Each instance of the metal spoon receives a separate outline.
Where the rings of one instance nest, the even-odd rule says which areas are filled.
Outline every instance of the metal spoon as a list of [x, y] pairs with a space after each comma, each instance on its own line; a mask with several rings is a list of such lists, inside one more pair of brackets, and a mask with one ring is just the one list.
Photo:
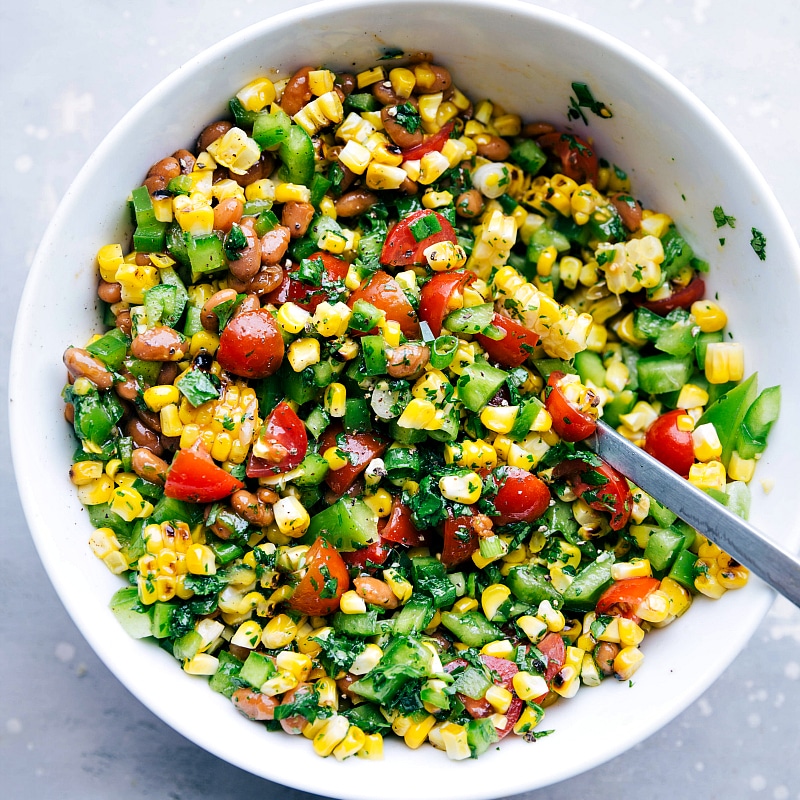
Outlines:
[[626, 439], [605, 423], [599, 421], [595, 433], [585, 441], [589, 448], [606, 462], [703, 534], [800, 608], [800, 559], [782, 550], [758, 530], [644, 451]]

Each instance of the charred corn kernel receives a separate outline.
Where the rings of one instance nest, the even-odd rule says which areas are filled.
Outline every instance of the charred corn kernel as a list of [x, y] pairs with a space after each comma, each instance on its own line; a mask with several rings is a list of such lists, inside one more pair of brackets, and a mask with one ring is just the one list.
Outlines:
[[722, 453], [722, 446], [718, 435], [713, 423], [704, 423], [696, 428], [692, 433], [693, 450], [695, 458], [700, 461], [705, 462], [719, 459]]
[[357, 175], [361, 175], [366, 171], [371, 159], [370, 151], [364, 146], [351, 138], [345, 145], [339, 153], [339, 161], [345, 166]]
[[484, 613], [488, 620], [492, 620], [500, 608], [510, 598], [510, 590], [505, 584], [492, 584], [483, 591], [481, 597], [481, 605]]
[[263, 110], [276, 100], [276, 91], [273, 83], [268, 77], [259, 77], [250, 82], [241, 89], [236, 95], [242, 105], [247, 111], [258, 112]]
[[247, 620], [238, 627], [230, 641], [235, 645], [250, 649], [255, 649], [258, 645], [260, 641], [262, 633], [262, 628], [255, 620]]
[[667, 597], [669, 601], [669, 611], [672, 616], [679, 617], [688, 610], [692, 602], [692, 595], [679, 583], [670, 577], [665, 577], [661, 582], [660, 589]]
[[701, 489], [713, 488], [724, 492], [726, 481], [726, 471], [724, 466], [719, 460], [711, 460], [704, 463], [698, 463], [691, 466], [689, 474], [689, 482]]
[[150, 265], [142, 265], [123, 263], [118, 267], [113, 280], [121, 285], [121, 300], [130, 304], [143, 304], [145, 292], [159, 283], [160, 279], [158, 269]]
[[713, 342], [708, 344], [706, 351], [705, 370], [705, 375], [710, 384], [718, 384], [741, 380], [744, 374], [744, 351], [741, 343], [731, 342]]
[[287, 353], [287, 359], [292, 368], [296, 372], [301, 372], [308, 367], [319, 362], [321, 357], [320, 344], [319, 340], [311, 337], [297, 339], [290, 344]]
[[412, 721], [405, 732], [402, 734], [406, 746], [412, 749], [417, 749], [426, 741], [429, 733], [437, 721], [434, 716], [429, 714], [420, 721]]
[[378, 161], [371, 161], [366, 168], [366, 183], [368, 188], [374, 190], [392, 190], [399, 189], [407, 177], [406, 172], [400, 166], [381, 163]]
[[100, 528], [94, 530], [89, 539], [89, 547], [97, 558], [103, 559], [111, 553], [120, 550], [120, 544], [114, 532], [111, 528]]
[[232, 127], [222, 136], [207, 146], [207, 150], [218, 164], [227, 168], [236, 175], [243, 175], [259, 161], [261, 153], [260, 146], [241, 129], [237, 127]]
[[322, 455], [331, 470], [341, 469], [350, 463], [346, 453], [339, 448], [334, 446], [327, 449]]
[[719, 599], [725, 593], [726, 589], [718, 580], [716, 575], [709, 573], [698, 575], [694, 582], [695, 589], [702, 594], [712, 599]]
[[[209, 235], [213, 232], [214, 213], [210, 203], [198, 195], [190, 197], [183, 195], [177, 195], [173, 200], [173, 208], [175, 219], [178, 223], [182, 231], [195, 237]], [[143, 299], [131, 302], [143, 302]]]
[[485, 697], [496, 713], [505, 714], [508, 710], [511, 704], [513, 697], [512, 693], [504, 687], [499, 685], [494, 684], [485, 692]]
[[430, 185], [444, 174], [450, 167], [450, 163], [447, 157], [441, 151], [432, 151], [423, 155], [419, 163], [419, 172], [418, 182], [423, 185]]
[[290, 644], [295, 638], [297, 634], [298, 628], [297, 624], [286, 614], [279, 614], [268, 621], [264, 629], [261, 638], [263, 645], [270, 650], [275, 650], [283, 648]]
[[664, 621], [670, 613], [670, 609], [669, 598], [659, 588], [649, 594], [646, 598], [637, 608], [635, 614], [647, 622], [655, 623], [659, 623]]
[[511, 660], [515, 650], [513, 643], [507, 639], [503, 639], [488, 643], [481, 648], [480, 653], [484, 655]]
[[276, 317], [278, 323], [287, 333], [294, 334], [302, 332], [311, 319], [311, 314], [306, 310], [291, 302], [281, 304]]
[[344, 385], [340, 383], [331, 383], [325, 390], [323, 399], [325, 410], [333, 417], [343, 417], [345, 412], [346, 398], [346, 390]]
[[216, 571], [215, 555], [211, 548], [203, 544], [192, 544], [186, 552], [185, 561], [187, 570], [192, 574], [199, 575], [214, 575]]
[[507, 434], [512, 430], [516, 421], [519, 411], [519, 406], [493, 406], [489, 405], [484, 408], [480, 414], [481, 421], [486, 428], [500, 434]]
[[347, 590], [342, 596], [340, 600], [340, 610], [345, 614], [357, 614], [366, 612], [366, 605], [365, 600], [361, 597], [353, 590]]
[[436, 414], [437, 408], [435, 404], [429, 400], [416, 398], [413, 398], [408, 404], [400, 416], [397, 421], [398, 426], [404, 428], [421, 430], [427, 427], [434, 418]]
[[690, 409], [702, 407], [708, 404], [709, 397], [708, 393], [700, 387], [693, 384], [686, 384], [681, 388], [676, 407], [682, 409]]
[[554, 678], [552, 688], [553, 692], [567, 699], [574, 697], [580, 687], [580, 676], [583, 660], [583, 652], [581, 651], [580, 663], [577, 665], [565, 665]]
[[480, 497], [482, 489], [482, 482], [479, 476], [475, 473], [470, 471], [463, 474], [451, 475], [442, 476], [439, 480], [439, 488], [443, 497], [449, 500], [465, 504], [469, 504], [477, 502]]
[[644, 653], [636, 647], [632, 646], [628, 646], [621, 649], [614, 658], [613, 664], [615, 675], [620, 681], [629, 680], [641, 665], [644, 659]]
[[536, 616], [547, 625], [549, 631], [554, 632], [559, 632], [564, 629], [565, 623], [565, 619], [562, 613], [554, 608], [549, 601], [543, 601], [539, 606]]
[[355, 675], [363, 675], [368, 673], [376, 667], [383, 655], [382, 649], [377, 645], [369, 642], [354, 660], [348, 671]]
[[747, 582], [749, 578], [749, 571], [745, 567], [738, 565], [729, 567], [721, 567], [716, 575], [716, 579], [721, 587], [726, 590], [730, 590], [742, 588]]
[[281, 533], [288, 536], [296, 537], [302, 535], [310, 525], [310, 517], [308, 512], [298, 499], [293, 496], [286, 496], [277, 501], [272, 507], [276, 523]]
[[714, 332], [722, 330], [727, 325], [727, 316], [723, 309], [716, 302], [709, 300], [698, 300], [691, 305], [691, 313], [695, 319], [697, 325], [702, 332]]
[[312, 661], [308, 655], [300, 653], [284, 650], [277, 654], [275, 663], [279, 670], [284, 670], [292, 674], [299, 682], [303, 682], [307, 680], [313, 666]]
[[541, 675], [534, 675], [524, 670], [520, 670], [512, 677], [512, 683], [515, 693], [524, 701], [533, 701], [537, 698], [545, 694], [549, 691], [547, 681]]
[[189, 354], [195, 356], [202, 351], [207, 352], [211, 354], [215, 354], [219, 346], [219, 336], [211, 332], [203, 330], [196, 333], [191, 337], [190, 341]]
[[386, 490], [381, 488], [372, 494], [364, 495], [363, 500], [373, 511], [379, 518], [387, 517], [391, 512], [392, 502], [392, 496]]
[[636, 432], [647, 430], [659, 416], [658, 412], [651, 404], [644, 401], [639, 401], [634, 406], [631, 411], [626, 414], [621, 414], [619, 418], [627, 427]]
[[108, 282], [115, 282], [117, 269], [123, 264], [123, 252], [120, 244], [107, 244], [100, 248], [96, 256], [99, 269], [102, 279]]
[[84, 486], [100, 478], [104, 473], [103, 463], [99, 461], [80, 461], [74, 463], [70, 469], [70, 479], [73, 484], [77, 486]]
[[[619, 360], [613, 360], [606, 369], [605, 386], [615, 392], [619, 392], [623, 391], [628, 382], [630, 375], [629, 370], [626, 364]], [[685, 408], [679, 404], [678, 407]]]
[[644, 558], [635, 558], [627, 562], [617, 562], [611, 565], [611, 576], [616, 581], [638, 577], [652, 577], [652, 569], [649, 560]]
[[516, 619], [516, 624], [520, 627], [530, 641], [535, 644], [542, 639], [549, 629], [546, 622], [532, 615], [524, 615]]
[[244, 203], [246, 198], [244, 189], [231, 179], [224, 179], [213, 184], [211, 192], [213, 197], [220, 202], [226, 199], [232, 198]]
[[732, 480], [748, 483], [752, 480], [754, 474], [756, 463], [755, 459], [745, 459], [740, 456], [738, 452], [734, 450], [731, 454], [728, 469], [728, 476]]
[[162, 407], [159, 412], [161, 429], [162, 435], [170, 437], [177, 437], [181, 435], [183, 428], [183, 424], [180, 419], [178, 408], [176, 404], [172, 403]]

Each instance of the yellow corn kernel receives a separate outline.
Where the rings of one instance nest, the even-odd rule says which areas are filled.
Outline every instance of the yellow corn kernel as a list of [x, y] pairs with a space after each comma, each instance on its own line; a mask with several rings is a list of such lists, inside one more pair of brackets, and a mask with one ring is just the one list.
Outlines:
[[638, 338], [634, 332], [633, 320], [634, 316], [632, 311], [622, 319], [615, 329], [618, 336], [625, 342], [635, 347], [641, 347], [646, 344], [646, 340]]
[[366, 181], [367, 187], [373, 190], [392, 190], [399, 189], [407, 177], [406, 172], [400, 166], [383, 163], [373, 159], [366, 168]]
[[293, 496], [288, 496], [280, 499], [272, 506], [276, 523], [281, 533], [288, 536], [297, 537], [303, 534], [307, 529], [310, 523], [309, 513], [297, 498]]
[[496, 712], [500, 714], [505, 714], [508, 710], [511, 704], [513, 697], [512, 693], [505, 687], [493, 684], [485, 693], [485, 698]]
[[481, 597], [481, 605], [485, 616], [491, 621], [494, 617], [499, 609], [510, 597], [510, 590], [505, 584], [492, 584], [483, 591]]
[[632, 646], [628, 646], [621, 649], [614, 658], [613, 666], [616, 677], [620, 680], [629, 680], [641, 665], [644, 659], [644, 653], [636, 647]]
[[332, 751], [333, 755], [339, 762], [353, 755], [357, 755], [364, 745], [366, 740], [366, 735], [363, 730], [354, 725], [350, 725], [347, 733], [338, 745]]
[[173, 385], [156, 385], [145, 390], [143, 394], [143, 399], [148, 408], [154, 412], [160, 412], [165, 406], [177, 404], [180, 399], [180, 394], [178, 388]]
[[340, 610], [346, 614], [357, 614], [366, 612], [366, 604], [364, 599], [354, 590], [347, 590], [342, 596], [340, 600]]
[[453, 201], [453, 195], [448, 191], [438, 191], [428, 190], [423, 194], [422, 201], [423, 208], [432, 209], [449, 206]]
[[96, 256], [101, 277], [108, 282], [115, 282], [115, 278], [117, 270], [123, 263], [123, 253], [121, 245], [116, 243], [106, 245], [100, 248]]
[[190, 546], [186, 553], [185, 560], [187, 570], [192, 574], [201, 575], [214, 575], [216, 571], [215, 554], [207, 545], [197, 543]]
[[129, 522], [140, 516], [145, 509], [145, 502], [139, 491], [131, 487], [125, 487], [119, 486], [111, 491], [111, 496], [109, 500], [109, 508], [120, 516], [125, 520]]
[[274, 650], [284, 648], [294, 640], [297, 634], [298, 628], [297, 624], [286, 614], [280, 614], [270, 619], [264, 628], [261, 639], [262, 642], [267, 649]]
[[630, 376], [628, 367], [623, 361], [614, 359], [610, 362], [606, 370], [605, 383], [606, 387], [615, 392], [619, 392], [623, 391], [628, 382]]
[[647, 209], [643, 211], [641, 229], [645, 234], [654, 236], [661, 239], [672, 223], [672, 219], [668, 215], [661, 213], [655, 213]]
[[643, 639], [645, 634], [644, 630], [634, 621], [623, 617], [617, 618], [619, 643], [624, 647], [635, 647], [639, 645]]
[[[721, 566], [715, 577], [722, 588], [728, 590], [741, 588], [748, 582], [749, 576], [749, 571], [744, 567], [735, 562], [737, 566]], [[731, 559], [726, 556], [725, 559], [730, 565]]]
[[277, 654], [276, 659], [276, 665], [280, 670], [284, 670], [291, 673], [299, 682], [303, 682], [307, 680], [313, 666], [311, 658], [305, 654], [284, 650]]
[[362, 89], [375, 83], [385, 80], [386, 75], [383, 66], [377, 66], [370, 69], [362, 71], [356, 75], [356, 79], [358, 88]]
[[150, 265], [142, 265], [123, 263], [118, 267], [113, 280], [121, 285], [121, 297], [124, 302], [137, 305], [143, 303], [145, 291], [157, 285], [160, 281], [158, 269]]
[[455, 613], [465, 613], [477, 609], [479, 606], [478, 601], [474, 598], [466, 596], [458, 599], [453, 605], [452, 610]]
[[305, 337], [293, 341], [289, 346], [286, 357], [295, 372], [301, 372], [307, 367], [319, 362], [321, 357], [320, 344], [319, 340], [311, 337]]
[[85, 486], [102, 477], [104, 473], [103, 462], [90, 460], [75, 462], [70, 469], [70, 479], [73, 484], [77, 486]]
[[689, 476], [689, 482], [701, 489], [713, 488], [724, 492], [726, 481], [726, 471], [724, 466], [719, 460], [711, 460], [705, 463], [693, 464], [690, 469]]
[[345, 166], [357, 175], [361, 175], [366, 171], [371, 159], [370, 151], [366, 147], [355, 140], [351, 139], [345, 145], [339, 153], [339, 161]]
[[657, 589], [649, 594], [643, 602], [636, 608], [636, 615], [647, 622], [656, 623], [664, 622], [670, 613], [670, 606], [669, 597], [659, 589]]
[[675, 617], [679, 617], [688, 610], [692, 602], [692, 595], [679, 583], [670, 577], [665, 577], [661, 582], [660, 589], [667, 597], [669, 601], [669, 613]]
[[377, 666], [383, 655], [382, 649], [377, 645], [373, 643], [368, 643], [354, 661], [348, 671], [355, 675], [363, 675], [368, 673]]
[[638, 577], [652, 577], [652, 568], [649, 560], [644, 558], [635, 558], [627, 562], [617, 562], [611, 565], [611, 572], [612, 578], [616, 581]]
[[722, 453], [722, 445], [713, 423], [706, 423], [697, 427], [692, 433], [693, 450], [695, 458], [700, 461], [705, 462], [719, 459]]
[[547, 694], [548, 690], [547, 681], [541, 675], [534, 675], [521, 669], [519, 672], [515, 673], [512, 679], [512, 683], [515, 693], [524, 701], [532, 701], [541, 696]]
[[406, 603], [411, 597], [413, 592], [413, 587], [411, 583], [400, 574], [397, 570], [391, 568], [383, 571], [383, 579], [389, 586], [394, 594], [402, 604]]
[[412, 749], [417, 749], [426, 741], [429, 733], [437, 721], [434, 716], [429, 714], [418, 722], [412, 721], [405, 732], [402, 734], [406, 746]]
[[543, 601], [539, 606], [536, 616], [546, 624], [550, 632], [559, 632], [564, 629], [565, 623], [565, 619], [562, 613], [558, 610], [554, 609], [549, 601]]
[[447, 157], [442, 152], [436, 151], [431, 151], [422, 156], [419, 162], [419, 173], [418, 182], [423, 185], [430, 185], [444, 174], [450, 167], [450, 163]]
[[480, 414], [481, 421], [488, 429], [501, 434], [507, 434], [513, 429], [519, 410], [519, 406], [493, 406], [489, 405], [484, 408]]
[[530, 641], [535, 644], [542, 639], [548, 630], [547, 623], [532, 615], [523, 615], [516, 620], [516, 624], [520, 627]]
[[392, 500], [392, 496], [384, 489], [380, 488], [375, 493], [363, 496], [364, 501], [373, 511], [379, 518], [387, 517], [391, 512]]
[[282, 304], [278, 310], [276, 319], [279, 325], [288, 333], [293, 334], [297, 334], [303, 331], [311, 319], [311, 314], [306, 310], [291, 302], [287, 302]]
[[183, 428], [183, 424], [180, 419], [178, 408], [177, 404], [171, 403], [162, 407], [159, 412], [161, 429], [162, 435], [170, 437], [177, 437], [181, 435]]
[[475, 473], [470, 471], [463, 474], [442, 476], [439, 480], [439, 487], [443, 497], [452, 501], [467, 504], [476, 503], [480, 497], [482, 490], [482, 482], [479, 476]]
[[378, 323], [378, 327], [384, 338], [385, 342], [388, 347], [398, 347], [400, 343], [401, 329], [399, 322], [392, 320], [388, 320], [383, 316]]
[[322, 455], [331, 470], [341, 469], [350, 463], [346, 453], [336, 446], [332, 446], [325, 450], [325, 451]]
[[514, 725], [513, 730], [515, 734], [520, 735], [532, 732], [542, 720], [544, 716], [544, 712], [539, 706], [531, 705], [526, 705], [517, 721]]
[[203, 330], [193, 334], [190, 341], [189, 354], [195, 356], [202, 351], [208, 352], [213, 355], [217, 350], [219, 346], [219, 336], [211, 332]]
[[507, 639], [503, 639], [488, 643], [481, 648], [480, 653], [484, 655], [511, 660], [515, 650], [513, 643]]
[[718, 384], [742, 380], [744, 373], [744, 352], [743, 347], [740, 343], [732, 342], [713, 342], [708, 344], [706, 351], [705, 370], [705, 375], [710, 384]]
[[626, 414], [621, 414], [619, 418], [625, 425], [633, 431], [638, 432], [647, 430], [655, 421], [659, 417], [659, 413], [651, 404], [644, 401], [639, 401], [634, 406], [631, 411]]
[[273, 83], [268, 77], [261, 77], [255, 79], [247, 84], [238, 92], [236, 96], [247, 111], [258, 112], [263, 110], [276, 100], [276, 91]]
[[422, 252], [429, 266], [435, 271], [445, 271], [457, 269], [461, 267], [466, 263], [467, 257], [464, 248], [460, 245], [447, 241], [432, 244]]
[[468, 149], [468, 145], [464, 140], [448, 139], [441, 150], [442, 154], [448, 161], [451, 168], [457, 166], [467, 157]]
[[361, 748], [356, 754], [357, 757], [372, 760], [381, 760], [383, 757], [383, 737], [379, 732], [372, 734], [366, 734], [364, 742]]
[[238, 627], [231, 639], [231, 644], [237, 645], [249, 649], [254, 649], [258, 646], [263, 631], [261, 626], [255, 620], [247, 620]]
[[752, 480], [754, 474], [756, 463], [755, 459], [745, 459], [740, 456], [738, 452], [734, 450], [731, 454], [728, 469], [728, 476], [732, 480], [748, 483]]
[[237, 127], [232, 127], [222, 136], [207, 146], [208, 151], [218, 164], [226, 167], [235, 174], [243, 175], [259, 161], [261, 154], [261, 150], [258, 144], [241, 129]]
[[323, 400], [325, 408], [332, 417], [343, 417], [345, 412], [346, 402], [346, 390], [344, 385], [340, 383], [331, 383], [325, 390]]
[[694, 581], [695, 589], [702, 594], [712, 599], [719, 599], [726, 591], [725, 587], [718, 581], [717, 576], [709, 572], [698, 576]]
[[193, 657], [184, 661], [183, 666], [183, 670], [189, 674], [210, 676], [216, 672], [219, 666], [219, 659], [207, 653], [199, 653]]
[[727, 325], [727, 316], [723, 309], [716, 302], [709, 300], [698, 300], [691, 305], [691, 314], [693, 315], [698, 326], [702, 332], [714, 332], [722, 330]]
[[120, 549], [120, 545], [113, 530], [109, 528], [100, 528], [93, 531], [89, 539], [89, 547], [97, 558], [104, 559], [110, 554]]
[[421, 430], [427, 427], [435, 417], [437, 409], [435, 404], [429, 400], [416, 398], [413, 398], [408, 404], [400, 416], [397, 421], [398, 427]]

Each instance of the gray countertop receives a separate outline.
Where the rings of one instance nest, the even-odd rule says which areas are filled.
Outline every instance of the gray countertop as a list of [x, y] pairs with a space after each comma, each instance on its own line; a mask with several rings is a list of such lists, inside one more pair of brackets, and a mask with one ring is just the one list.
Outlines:
[[[303, 3], [247, 0], [177, 2], [173, 0], [77, 0], [72, 3], [33, 0], [3, 4], [0, 14], [2, 208], [0, 322], [0, 387], [5, 408], [9, 352], [16, 306], [39, 239], [65, 190], [87, 157], [127, 109], [163, 77], [206, 46], [276, 11]], [[254, 777], [211, 756], [179, 736], [131, 697], [94, 655], [64, 611], [38, 560], [19, 504], [9, 457], [7, 417], [4, 412], [0, 435], [0, 510], [4, 543], [0, 551], [0, 641], [0, 785], [8, 798], [164, 798], [205, 800], [247, 796], [297, 798], [311, 797]], [[612, 762], [551, 788], [523, 796], [532, 800], [622, 796], [670, 800], [683, 797], [800, 799], [800, 765], [796, 753], [800, 704], [800, 611], [779, 599], [747, 647], [713, 687], [662, 731]], [[797, 232], [800, 226], [796, 136], [800, 123], [800, 4], [787, 0], [757, 3], [746, 0], [549, 0], [542, 5], [589, 22], [643, 51], [692, 89], [736, 135], [770, 183]]]

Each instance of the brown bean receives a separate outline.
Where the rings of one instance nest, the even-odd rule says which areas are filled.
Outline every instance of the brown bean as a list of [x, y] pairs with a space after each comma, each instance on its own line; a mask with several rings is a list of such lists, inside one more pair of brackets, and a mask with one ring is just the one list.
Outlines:
[[289, 228], [285, 226], [277, 226], [263, 235], [261, 238], [261, 261], [263, 265], [270, 266], [275, 266], [283, 259], [288, 249], [291, 239], [291, 234]]
[[[274, 720], [274, 710], [279, 704], [278, 699], [249, 688], [242, 687], [233, 692], [231, 699], [238, 711], [251, 720], [262, 721], [269, 721]], [[245, 653], [245, 659], [250, 650], [246, 648], [241, 648]]]
[[139, 385], [135, 377], [130, 372], [124, 372], [122, 381], [115, 381], [114, 388], [118, 396], [123, 399], [129, 401], [134, 401], [137, 397], [139, 393]]
[[219, 320], [216, 313], [216, 308], [224, 303], [236, 300], [237, 292], [231, 288], [227, 288], [218, 291], [207, 300], [201, 310], [200, 319], [203, 328], [214, 333], [219, 333]]
[[376, 194], [364, 189], [355, 189], [337, 198], [334, 203], [336, 212], [338, 216], [347, 217], [353, 217], [361, 214], [378, 202], [378, 198]]
[[[296, 735], [302, 733], [309, 723], [307, 719], [299, 713], [280, 719], [280, 724], [284, 731], [291, 735]], [[281, 705], [288, 705], [298, 700], [304, 695], [311, 694], [312, 688], [309, 683], [301, 682], [295, 688], [291, 689], [282, 695], [281, 700]]]
[[393, 609], [397, 607], [398, 601], [388, 584], [378, 579], [366, 576], [362, 576], [354, 579], [353, 583], [356, 593], [368, 603], [386, 609]]
[[314, 209], [311, 203], [291, 201], [284, 204], [283, 208], [281, 221], [283, 225], [289, 229], [291, 238], [300, 238], [306, 233], [314, 215]]
[[419, 189], [418, 184], [409, 177], [407, 176], [400, 185], [399, 190], [400, 191], [409, 196], [417, 195]]
[[598, 667], [604, 675], [609, 676], [614, 674], [614, 660], [619, 651], [619, 645], [609, 642], [600, 642], [596, 648], [594, 656]]
[[374, 83], [371, 88], [373, 96], [384, 106], [394, 106], [405, 103], [406, 99], [400, 97], [395, 93], [389, 80]]
[[157, 385], [172, 385], [180, 370], [176, 362], [164, 362], [161, 367], [157, 379]]
[[131, 354], [143, 361], [181, 361], [188, 350], [188, 341], [179, 333], [173, 329], [166, 326], [157, 326], [136, 336], [131, 343]]
[[114, 282], [108, 282], [101, 279], [98, 285], [97, 292], [99, 298], [107, 303], [112, 304], [120, 302], [121, 298], [121, 284]]
[[151, 430], [137, 418], [133, 418], [126, 424], [125, 428], [127, 435], [131, 437], [137, 448], [145, 448], [151, 451], [154, 455], [159, 456], [163, 453], [163, 447], [160, 441], [158, 434]]
[[243, 210], [244, 206], [241, 200], [233, 197], [229, 197], [219, 202], [214, 208], [214, 219], [213, 226], [215, 230], [220, 230], [228, 233], [234, 223], [239, 223], [242, 217]]
[[132, 320], [129, 310], [122, 310], [116, 315], [115, 322], [115, 326], [128, 336], [130, 336], [132, 329]]
[[75, 413], [74, 405], [71, 403], [66, 403], [64, 409], [64, 417], [67, 422], [71, 425], [74, 423]]
[[233, 288], [240, 293], [251, 293], [261, 296], [270, 292], [277, 288], [281, 283], [283, 279], [283, 270], [280, 266], [274, 265], [264, 267], [249, 281], [239, 281], [235, 277], [231, 276], [228, 281], [229, 288]]
[[247, 293], [240, 303], [236, 307], [232, 317], [233, 318], [245, 313], [258, 310], [261, 308], [261, 302], [259, 296], [253, 293]]
[[487, 137], [479, 137], [476, 141], [477, 154], [491, 161], [504, 161], [508, 158], [511, 148], [510, 144], [503, 138], [495, 135], [491, 135]]
[[150, 195], [154, 196], [158, 193], [166, 193], [167, 181], [162, 175], [150, 175], [144, 180], [143, 185], [147, 188]]
[[230, 121], [224, 120], [220, 120], [210, 124], [204, 128], [197, 140], [197, 148], [200, 152], [208, 150], [208, 146], [224, 135], [233, 127]]
[[63, 355], [63, 362], [71, 376], [76, 379], [83, 377], [91, 381], [98, 389], [105, 390], [111, 388], [113, 381], [113, 375], [101, 361], [82, 348], [69, 347]]
[[259, 180], [269, 177], [274, 170], [275, 164], [274, 157], [269, 151], [264, 151], [259, 160], [243, 174], [237, 174], [229, 170], [227, 177], [233, 180], [241, 186], [246, 187]]
[[189, 151], [185, 149], [181, 149], [173, 153], [172, 157], [176, 159], [180, 167], [181, 174], [190, 174], [194, 169], [196, 162], [195, 156]]
[[641, 204], [627, 193], [621, 192], [609, 196], [609, 200], [617, 211], [623, 223], [628, 230], [632, 231], [637, 231], [641, 227], [642, 215], [642, 208]]
[[281, 98], [280, 105], [284, 112], [290, 116], [293, 116], [300, 111], [303, 106], [311, 100], [312, 94], [309, 83], [309, 74], [312, 70], [312, 67], [306, 66], [297, 71], [289, 80], [284, 90]]
[[555, 127], [549, 123], [543, 122], [534, 122], [523, 125], [522, 136], [529, 138], [535, 138], [545, 134], [555, 132]]
[[169, 437], [161, 433], [159, 439], [165, 451], [176, 453], [180, 446], [180, 436]]
[[418, 78], [415, 88], [416, 94], [431, 94], [444, 91], [450, 89], [452, 82], [452, 78], [448, 70], [444, 67], [440, 65], [425, 63], [424, 62], [419, 65], [422, 71], [426, 69], [433, 73], [433, 79], [421, 86]]
[[261, 242], [254, 229], [255, 220], [247, 217], [240, 226], [247, 240], [247, 247], [240, 251], [238, 259], [228, 261], [228, 266], [231, 273], [238, 279], [243, 281], [250, 280], [259, 271], [261, 263]]
[[160, 176], [167, 182], [171, 179], [177, 177], [181, 174], [181, 165], [175, 157], [167, 157], [155, 163], [148, 171], [147, 177], [156, 176]]
[[257, 527], [266, 527], [274, 521], [274, 514], [272, 508], [261, 502], [256, 495], [246, 490], [242, 489], [233, 493], [231, 497], [231, 504], [234, 510], [241, 517], [251, 524]]
[[349, 687], [361, 677], [350, 672], [349, 672], [336, 680], [337, 687], [342, 696], [352, 701], [360, 702], [363, 698], [351, 691]]
[[280, 496], [274, 491], [265, 487], [261, 487], [256, 492], [258, 499], [263, 503], [272, 505], [280, 500]]
[[457, 214], [462, 217], [469, 219], [475, 218], [481, 214], [484, 208], [483, 198], [480, 192], [475, 189], [471, 189], [460, 194], [456, 200], [455, 207]]
[[161, 434], [161, 428], [160, 415], [156, 412], [150, 411], [149, 409], [136, 406], [134, 410], [141, 422], [151, 430], [157, 433]]
[[133, 471], [141, 478], [161, 486], [163, 486], [167, 476], [168, 465], [164, 460], [157, 456], [150, 450], [146, 448], [137, 448], [133, 450], [131, 457], [131, 463]]
[[390, 105], [384, 107], [381, 111], [381, 117], [386, 133], [397, 146], [403, 149], [408, 149], [416, 146], [422, 143], [423, 139], [423, 132], [419, 127], [412, 133], [404, 126], [397, 121], [397, 105]]
[[135, 258], [135, 262], [137, 266], [148, 266], [153, 265], [148, 254], [141, 252], [137, 252]]
[[396, 378], [415, 378], [420, 375], [425, 366], [430, 360], [430, 348], [426, 345], [407, 343], [394, 348], [387, 348], [387, 371], [390, 376]]
[[346, 96], [348, 96], [353, 92], [356, 87], [356, 77], [351, 73], [341, 73], [337, 76], [336, 85], [340, 87]]

